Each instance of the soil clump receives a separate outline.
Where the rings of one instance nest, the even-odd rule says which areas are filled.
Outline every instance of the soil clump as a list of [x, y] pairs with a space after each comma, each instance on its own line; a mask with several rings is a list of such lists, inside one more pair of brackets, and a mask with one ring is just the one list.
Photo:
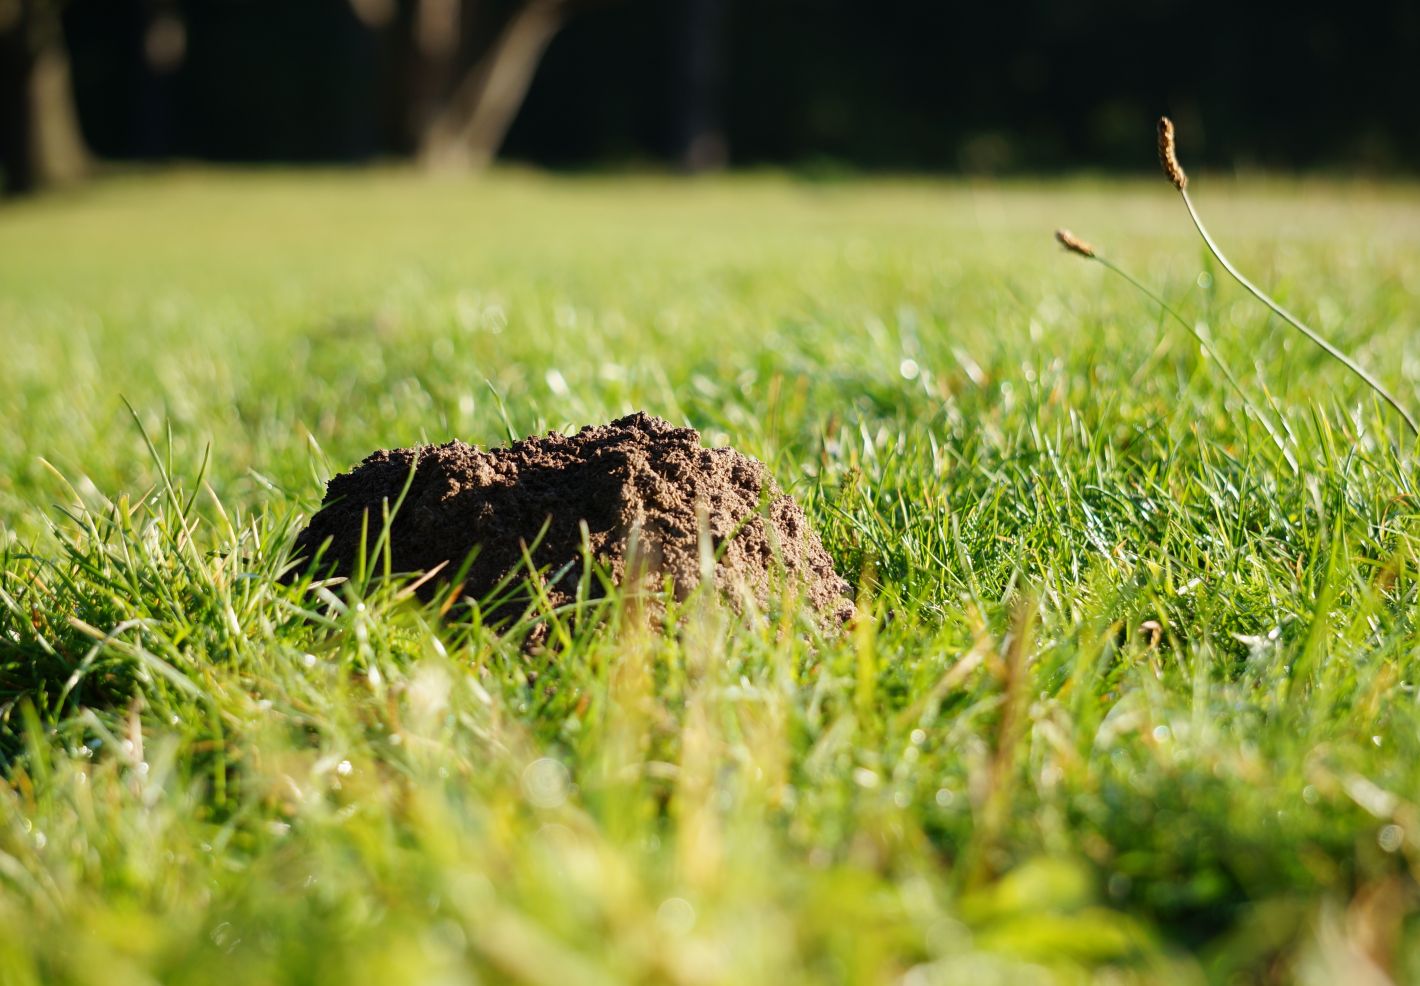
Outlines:
[[[295, 540], [296, 573], [319, 557], [319, 572], [348, 576], [354, 571], [364, 528], [371, 555], [383, 522], [386, 501], [392, 511], [408, 483], [408, 491], [390, 526], [391, 569], [402, 574], [442, 569], [422, 590], [428, 596], [439, 582], [451, 580], [471, 556], [462, 585], [462, 596], [482, 601], [502, 585], [512, 593], [488, 615], [495, 621], [516, 617], [539, 587], [555, 607], [574, 601], [583, 570], [583, 544], [619, 587], [658, 591], [667, 583], [682, 600], [702, 582], [701, 530], [714, 554], [714, 583], [733, 604], [748, 596], [768, 605], [781, 571], [825, 622], [842, 622], [853, 614], [847, 588], [796, 502], [779, 490], [763, 464], [730, 448], [704, 448], [698, 432], [640, 412], [569, 436], [553, 433], [485, 451], [456, 440], [445, 444], [374, 452], [351, 471], [331, 479], [321, 508]], [[539, 573], [537, 587], [529, 580], [528, 556]], [[598, 581], [592, 579], [591, 595], [601, 595]]]

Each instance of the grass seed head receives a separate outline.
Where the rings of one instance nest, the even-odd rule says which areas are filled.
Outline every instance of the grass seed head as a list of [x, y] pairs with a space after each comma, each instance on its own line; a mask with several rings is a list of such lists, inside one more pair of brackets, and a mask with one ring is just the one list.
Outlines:
[[1176, 152], [1175, 126], [1167, 116], [1159, 118], [1158, 127], [1158, 150], [1160, 162], [1165, 174], [1176, 188], [1182, 192], [1187, 186], [1187, 177], [1178, 160]]
[[1069, 251], [1087, 258], [1093, 258], [1097, 255], [1093, 245], [1079, 238], [1067, 229], [1058, 229], [1055, 234], [1057, 241]]

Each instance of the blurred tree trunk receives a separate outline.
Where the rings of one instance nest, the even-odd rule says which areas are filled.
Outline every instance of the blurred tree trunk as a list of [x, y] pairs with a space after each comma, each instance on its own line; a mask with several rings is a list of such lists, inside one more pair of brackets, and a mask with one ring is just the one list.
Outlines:
[[37, 54], [31, 77], [31, 144], [35, 173], [41, 186], [69, 183], [81, 179], [90, 169], [90, 156], [79, 125], [67, 52], [60, 38], [47, 44]]
[[420, 151], [430, 127], [457, 83], [460, 53], [464, 50], [465, 25], [476, 23], [480, 11], [477, 0], [418, 0], [412, 27], [414, 53], [411, 66], [409, 99], [414, 149]]
[[78, 122], [58, 3], [45, 0], [12, 0], [7, 8], [0, 0], [0, 14], [8, 13], [9, 20], [0, 24], [0, 122], [0, 164], [4, 169], [4, 192], [8, 195], [24, 194], [45, 186], [78, 181], [89, 169], [90, 159]]
[[473, 37], [479, 36], [488, 3], [484, 0], [349, 0], [359, 19], [377, 34], [381, 48], [381, 122], [386, 146], [401, 154], [419, 154], [431, 124], [445, 106], [458, 81], [460, 65]]
[[723, 168], [727, 162], [728, 152], [719, 117], [719, 99], [722, 86], [725, 0], [681, 0], [676, 34], [677, 50], [675, 87], [676, 99], [673, 154], [682, 168], [693, 173]]
[[537, 67], [549, 43], [565, 22], [568, 11], [568, 0], [526, 0], [516, 8], [493, 43], [459, 83], [451, 98], [431, 119], [421, 141], [420, 156], [425, 166], [441, 170], [476, 170], [487, 166], [494, 159], [529, 89]]

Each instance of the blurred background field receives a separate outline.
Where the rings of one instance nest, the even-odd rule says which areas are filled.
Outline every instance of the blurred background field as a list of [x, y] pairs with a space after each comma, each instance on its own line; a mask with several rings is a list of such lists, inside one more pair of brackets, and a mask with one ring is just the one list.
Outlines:
[[1153, 159], [1140, 139], [1162, 111], [1177, 119], [1194, 165], [1253, 170], [1323, 169], [1342, 174], [1415, 174], [1420, 130], [1412, 95], [1420, 81], [1420, 16], [1409, 2], [1370, 0], [1347, 6], [1299, 1], [1282, 12], [1211, 0], [1124, 5], [1108, 0], [952, 5], [893, 0], [430, 0], [3, 0], [0, 11], [0, 187], [12, 191], [81, 173], [89, 157], [104, 161], [369, 162], [407, 158], [448, 169], [479, 168], [494, 158], [567, 170], [613, 170], [631, 166], [695, 172], [731, 167], [796, 167], [827, 174], [882, 170], [1000, 175], [1081, 170], [1144, 173]]
[[[186, 172], [124, 178], [6, 211], [0, 226], [0, 325], [8, 365], [0, 503], [10, 529], [34, 532], [33, 502], [48, 482], [37, 455], [104, 488], [152, 479], [120, 398], [132, 402], [153, 430], [171, 422], [184, 460], [214, 443], [209, 480], [219, 492], [257, 497], [262, 476], [294, 494], [309, 493], [314, 448], [342, 466], [374, 447], [459, 436], [488, 442], [505, 436], [490, 386], [503, 397], [519, 433], [578, 425], [640, 408], [683, 419], [769, 459], [812, 451], [825, 417], [900, 413], [908, 420], [943, 402], [979, 401], [984, 418], [953, 420], [985, 430], [1021, 381], [1059, 372], [1083, 401], [1109, 409], [1128, 398], [1161, 415], [1189, 408], [1187, 381], [1208, 401], [1221, 380], [1193, 361], [1192, 342], [1142, 298], [1061, 253], [1049, 233], [1065, 224], [1098, 243], [1205, 323], [1234, 367], [1283, 399], [1361, 396], [1211, 272], [1159, 182], [810, 182], [779, 174], [730, 176], [688, 184], [668, 177], [563, 179], [510, 171], [482, 181], [426, 180], [411, 172]], [[1260, 276], [1299, 296], [1325, 331], [1336, 335], [1398, 387], [1416, 372], [1402, 343], [1414, 333], [1420, 200], [1412, 186], [1203, 180], [1222, 235]], [[756, 411], [767, 400], [796, 400], [816, 413], [799, 424]]]

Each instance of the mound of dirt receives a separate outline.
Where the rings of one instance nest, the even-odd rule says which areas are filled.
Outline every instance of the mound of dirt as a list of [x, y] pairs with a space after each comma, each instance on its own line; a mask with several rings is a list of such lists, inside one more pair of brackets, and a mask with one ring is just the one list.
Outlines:
[[847, 588], [796, 502], [777, 488], [763, 464], [730, 448], [703, 448], [698, 432], [639, 413], [568, 436], [553, 433], [485, 451], [456, 440], [442, 445], [374, 452], [352, 471], [331, 479], [322, 506], [296, 540], [298, 571], [319, 554], [321, 571], [346, 576], [354, 569], [367, 513], [370, 545], [381, 529], [385, 500], [392, 509], [408, 482], [409, 488], [389, 530], [392, 568], [401, 573], [425, 572], [444, 565], [434, 581], [451, 578], [473, 553], [462, 587], [465, 598], [484, 599], [505, 580], [522, 596], [503, 605], [493, 618], [517, 615], [528, 597], [528, 554], [554, 606], [573, 601], [582, 570], [583, 524], [590, 553], [618, 585], [655, 590], [669, 582], [678, 598], [684, 598], [701, 583], [701, 529], [707, 531], [716, 559], [714, 582], [733, 603], [744, 592], [767, 604], [779, 570], [800, 584], [803, 597], [826, 620], [843, 621], [853, 614]]

